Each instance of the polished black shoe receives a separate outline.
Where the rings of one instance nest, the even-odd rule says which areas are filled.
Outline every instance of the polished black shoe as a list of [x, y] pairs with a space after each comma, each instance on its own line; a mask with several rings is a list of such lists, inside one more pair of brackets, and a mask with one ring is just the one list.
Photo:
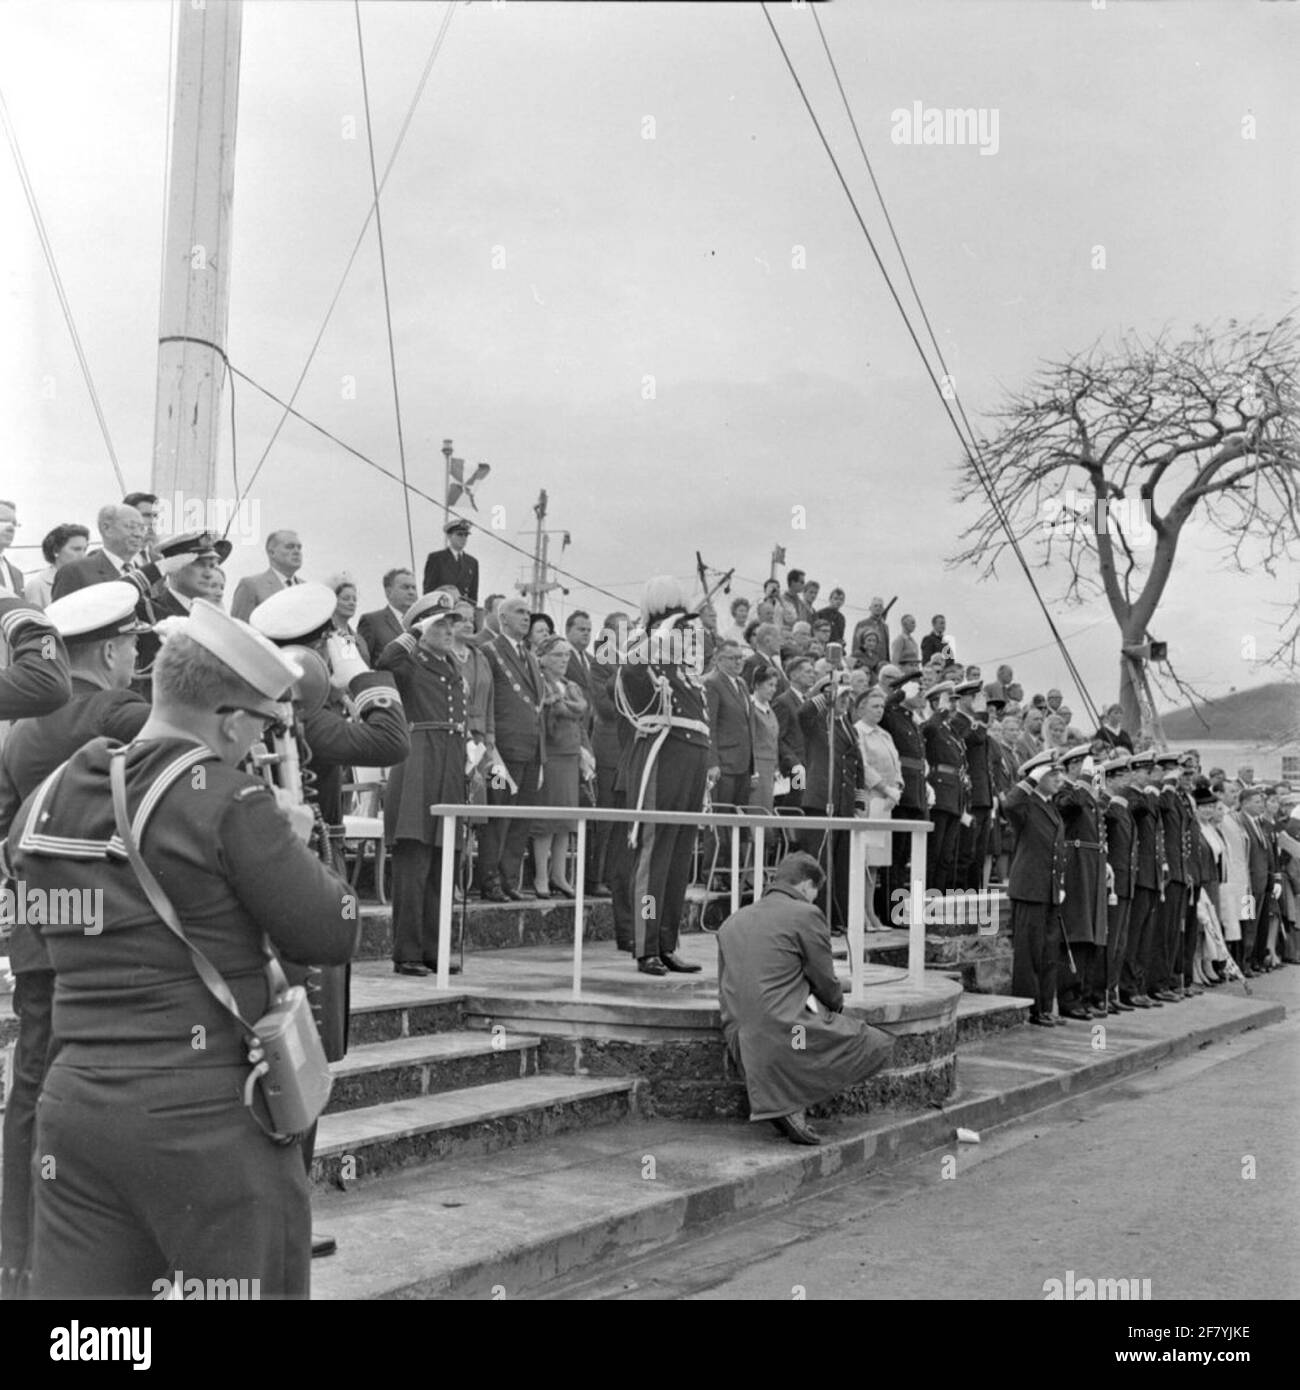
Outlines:
[[778, 1131], [791, 1142], [799, 1145], [818, 1146], [822, 1144], [822, 1138], [811, 1128], [802, 1112], [796, 1112], [792, 1114], [774, 1119], [771, 1122]]
[[637, 968], [640, 973], [658, 976], [665, 976], [670, 972], [659, 957], [645, 957], [637, 959]]
[[1182, 995], [1164, 989], [1155, 991], [1151, 997], [1156, 1000], [1162, 1003], [1173, 1003], [1182, 1002]]
[[612, 891], [606, 883], [602, 882], [594, 882], [586, 885], [584, 891], [586, 896], [592, 898], [612, 898]]
[[1128, 1012], [1134, 1011], [1134, 1005], [1120, 1000], [1111, 1000], [1111, 1011]]
[[1121, 1003], [1131, 1009], [1142, 1009], [1152, 1007], [1151, 1001], [1144, 996], [1140, 995], [1130, 995], [1126, 997], [1121, 996]]
[[481, 899], [486, 902], [503, 903], [510, 900], [502, 886], [496, 883], [483, 887], [480, 893]]
[[674, 953], [667, 953], [660, 956], [661, 961], [668, 971], [675, 973], [698, 973], [702, 970], [702, 966], [684, 961]]
[[330, 1256], [336, 1253], [338, 1243], [334, 1237], [313, 1231], [311, 1237], [311, 1255], [312, 1259]]
[[1046, 1027], [1055, 1027], [1054, 1021], [1050, 1015], [1036, 1014], [1031, 1014], [1028, 1021], [1031, 1025]]
[[401, 975], [424, 977], [428, 976], [430, 972], [429, 968], [420, 962], [394, 962], [394, 972]]
[[[457, 975], [461, 973], [461, 965], [455, 962], [449, 962], [449, 975]], [[436, 961], [426, 961], [424, 963], [429, 973], [437, 974], [437, 966]]]
[[1093, 1016], [1087, 1009], [1080, 1006], [1067, 1005], [1060, 1008], [1060, 1017], [1067, 1019], [1073, 1019], [1081, 1021], [1089, 1021]]
[[525, 900], [525, 893], [517, 889], [510, 887], [503, 887], [502, 891], [506, 900], [517, 902], [521, 902]]
[[1195, 983], [1186, 987], [1184, 992], [1186, 997], [1199, 997], [1205, 993], [1205, 989]]

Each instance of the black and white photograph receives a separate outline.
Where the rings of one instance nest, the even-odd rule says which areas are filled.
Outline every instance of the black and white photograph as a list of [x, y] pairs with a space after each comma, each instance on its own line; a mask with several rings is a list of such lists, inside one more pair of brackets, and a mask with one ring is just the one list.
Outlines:
[[1282, 1363], [1283, 1304], [1300, 1292], [1300, 6], [1269, 0], [10, 0], [0, 8], [0, 1043], [0, 1293], [21, 1362], [104, 1362], [173, 1376], [196, 1363], [180, 1314], [118, 1303], [221, 1302], [202, 1327], [233, 1338], [294, 1303], [293, 1328], [327, 1330], [330, 1303], [367, 1304], [362, 1336], [404, 1335], [385, 1302], [876, 1302], [939, 1304], [904, 1315], [914, 1346], [1022, 1336], [979, 1315], [986, 1302], [1092, 1303], [1015, 1320], [1081, 1374], [1129, 1363]]

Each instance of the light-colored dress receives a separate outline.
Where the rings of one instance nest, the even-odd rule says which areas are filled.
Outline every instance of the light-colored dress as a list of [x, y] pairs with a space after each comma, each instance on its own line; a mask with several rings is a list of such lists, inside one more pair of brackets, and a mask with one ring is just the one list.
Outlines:
[[777, 717], [770, 705], [764, 705], [755, 700], [751, 700], [754, 769], [758, 779], [751, 792], [750, 804], [761, 807], [770, 812], [774, 810], [774, 782], [778, 767], [779, 727]]

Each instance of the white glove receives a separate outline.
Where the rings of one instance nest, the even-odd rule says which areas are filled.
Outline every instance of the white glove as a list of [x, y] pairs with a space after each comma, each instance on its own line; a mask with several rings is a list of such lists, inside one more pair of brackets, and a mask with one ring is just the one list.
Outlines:
[[164, 643], [176, 632], [184, 629], [187, 619], [178, 615], [174, 615], [164, 618], [154, 625], [153, 632]]
[[314, 827], [315, 817], [312, 808], [295, 800], [292, 792], [284, 788], [273, 788], [277, 806], [289, 822], [296, 837], [303, 843], [307, 842]]
[[366, 672], [370, 669], [360, 655], [354, 640], [336, 633], [327, 640], [326, 646], [332, 688], [346, 692], [355, 677]]

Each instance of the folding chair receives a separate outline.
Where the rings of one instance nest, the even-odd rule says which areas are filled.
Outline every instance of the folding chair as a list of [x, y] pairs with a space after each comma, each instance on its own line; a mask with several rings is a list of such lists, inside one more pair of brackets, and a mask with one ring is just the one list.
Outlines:
[[[384, 839], [383, 800], [387, 785], [387, 769], [359, 766], [353, 769], [353, 780], [343, 784], [341, 790], [352, 810], [343, 816], [343, 852], [350, 885], [357, 890], [362, 866], [367, 856], [367, 846], [373, 846], [375, 895], [379, 904], [387, 905], [385, 878], [387, 866], [387, 852]], [[349, 846], [351, 846], [351, 859], [349, 865]]]

